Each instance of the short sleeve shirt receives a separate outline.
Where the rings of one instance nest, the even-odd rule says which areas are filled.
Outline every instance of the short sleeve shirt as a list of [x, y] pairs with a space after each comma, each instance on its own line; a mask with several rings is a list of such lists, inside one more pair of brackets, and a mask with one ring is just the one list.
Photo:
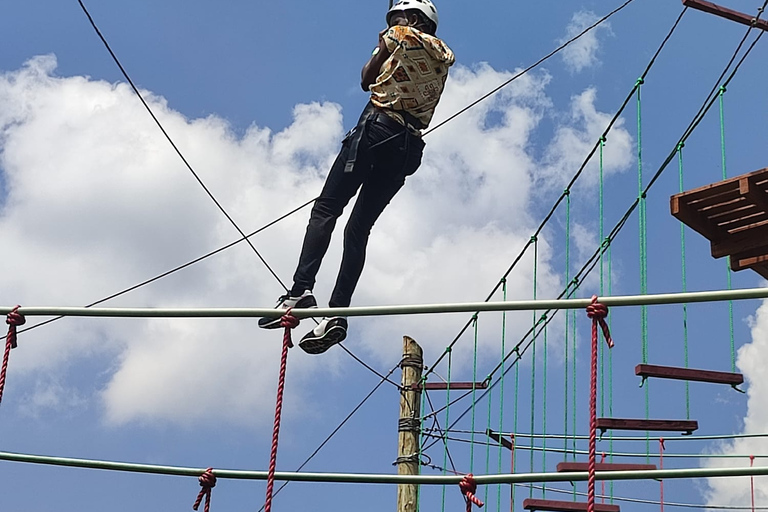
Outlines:
[[454, 54], [448, 46], [440, 39], [408, 26], [393, 26], [384, 34], [383, 39], [391, 55], [383, 64], [376, 82], [370, 86], [372, 103], [378, 107], [407, 112], [418, 119], [426, 127], [431, 120], [447, 80], [449, 67], [455, 62]]

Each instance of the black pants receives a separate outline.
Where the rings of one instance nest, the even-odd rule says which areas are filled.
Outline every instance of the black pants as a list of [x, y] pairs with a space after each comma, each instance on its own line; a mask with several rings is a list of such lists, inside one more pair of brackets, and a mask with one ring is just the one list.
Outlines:
[[343, 141], [341, 150], [330, 171], [321, 194], [313, 206], [291, 292], [294, 296], [313, 289], [317, 273], [328, 248], [337, 219], [356, 192], [360, 191], [345, 229], [342, 263], [329, 303], [330, 307], [346, 307], [350, 305], [352, 295], [363, 269], [368, 239], [372, 227], [387, 205], [404, 184], [406, 176], [413, 174], [420, 166], [424, 143], [420, 137], [413, 135], [398, 123], [369, 103], [360, 118], [357, 125]]

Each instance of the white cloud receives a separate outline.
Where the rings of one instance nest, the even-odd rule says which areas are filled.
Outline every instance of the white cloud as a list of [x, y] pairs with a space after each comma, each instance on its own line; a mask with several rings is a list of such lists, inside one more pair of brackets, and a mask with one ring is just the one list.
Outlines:
[[[7, 192], [0, 216], [0, 232], [8, 265], [0, 280], [6, 303], [34, 305], [83, 305], [171, 268], [236, 239], [238, 234], [210, 201], [157, 130], [128, 87], [80, 77], [54, 77], [54, 57], [33, 58], [23, 69], [0, 76], [0, 163]], [[424, 163], [380, 219], [371, 238], [368, 262], [353, 303], [364, 304], [452, 302], [482, 300], [529, 238], [538, 222], [533, 185], [542, 163], [529, 150], [539, 122], [553, 107], [546, 93], [549, 75], [530, 73], [428, 137]], [[95, 398], [75, 389], [73, 397], [102, 400], [106, 422], [222, 422], [271, 424], [281, 333], [259, 331], [254, 320], [215, 320], [69, 319], [23, 334], [11, 368], [17, 386], [34, 386], [34, 375], [45, 367], [66, 375], [73, 362], [87, 356], [99, 361], [106, 372], [93, 378], [104, 383]], [[340, 106], [325, 102], [295, 106], [293, 123], [279, 134], [255, 124], [240, 138], [218, 117], [191, 120], [170, 109], [163, 99], [144, 92], [154, 111], [211, 191], [247, 233], [318, 194], [344, 130], [359, 114], [349, 111], [343, 124]], [[115, 305], [181, 307], [270, 306], [282, 290], [248, 247], [241, 245], [111, 303]], [[435, 359], [468, 316], [353, 318], [348, 345], [379, 367], [399, 359], [402, 333], [414, 335], [425, 348], [427, 360]], [[330, 377], [347, 358], [337, 350], [315, 358], [294, 349], [290, 355], [287, 414], [312, 414], [312, 387], [306, 384]], [[305, 211], [256, 236], [253, 243], [286, 282], [294, 270], [308, 215]], [[565, 158], [564, 146], [580, 149], [608, 117], [594, 107], [594, 90], [574, 97], [573, 116], [562, 118], [546, 164]], [[483, 64], [472, 69], [455, 67], [435, 123], [511, 76]], [[551, 268], [552, 251], [545, 232], [538, 241], [538, 297], [553, 297], [562, 287], [559, 266]], [[326, 302], [338, 268], [342, 228], [338, 229], [315, 288], [319, 301]], [[530, 250], [508, 281], [510, 300], [532, 296], [533, 260]], [[630, 136], [619, 129], [612, 170], [629, 160]], [[510, 333], [518, 336], [530, 326], [530, 313], [509, 316]], [[66, 394], [37, 390], [39, 407], [55, 407]], [[480, 333], [497, 333], [500, 325], [492, 315], [482, 315]], [[480, 339], [489, 362], [498, 359], [491, 334]], [[299, 338], [307, 327], [307, 322], [294, 333]], [[468, 342], [456, 350], [469, 351]]]
[[[600, 41], [598, 37], [601, 31], [606, 31], [610, 33], [610, 22], [604, 22], [568, 45], [561, 53], [565, 65], [572, 72], [579, 72], [586, 68], [599, 64], [598, 55], [600, 48]], [[571, 39], [593, 24], [599, 19], [597, 15], [590, 11], [581, 11], [574, 13], [566, 30], [566, 34], [559, 43], [563, 43]]]
[[[768, 301], [764, 301], [751, 320], [751, 342], [744, 345], [738, 350], [737, 365], [744, 376], [747, 396], [747, 413], [743, 421], [743, 430], [739, 433], [750, 434], [764, 433], [768, 431], [768, 411], [765, 406], [768, 395], [768, 383], [765, 378], [765, 369], [768, 364]], [[708, 486], [705, 492], [705, 497], [708, 503], [716, 503], [722, 505], [738, 505], [743, 506], [751, 502], [750, 482], [748, 478], [707, 479]], [[762, 454], [768, 452], [768, 438], [738, 438], [721, 444], [716, 451], [723, 454]], [[707, 467], [744, 467], [750, 463], [746, 458], [709, 459]], [[755, 501], [763, 504], [768, 496], [768, 481], [764, 478], [754, 478]], [[764, 459], [756, 458], [754, 462], [756, 466], [766, 465]]]
[[[595, 88], [589, 88], [581, 93], [572, 97], [570, 110], [564, 117], [556, 129], [553, 141], [548, 147], [543, 158], [544, 168], [535, 176], [542, 184], [554, 180], [564, 187], [580, 167], [607, 127], [612, 115], [598, 110], [596, 106], [597, 92]], [[605, 178], [627, 169], [633, 158], [633, 139], [625, 127], [623, 118], [619, 118], [615, 123], [603, 146], [603, 174]], [[577, 186], [595, 187], [599, 180], [599, 148], [590, 160]]]

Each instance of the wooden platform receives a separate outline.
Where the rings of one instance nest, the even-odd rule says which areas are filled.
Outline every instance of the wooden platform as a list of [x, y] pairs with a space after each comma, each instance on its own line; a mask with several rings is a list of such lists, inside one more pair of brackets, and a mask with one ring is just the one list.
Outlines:
[[[656, 465], [650, 464], [638, 464], [616, 463], [596, 463], [595, 467], [596, 471], [627, 471], [650, 470], [655, 470], [657, 469]], [[557, 472], [583, 472], [588, 471], [588, 462], [562, 462], [557, 464]]]
[[726, 384], [733, 386], [741, 385], [744, 381], [743, 374], [726, 372], [695, 369], [666, 366], [643, 364], [638, 364], [635, 368], [635, 374], [644, 378], [652, 377], [679, 380]]
[[624, 430], [647, 431], [663, 431], [682, 432], [689, 435], [698, 429], [698, 422], [694, 420], [668, 420], [646, 419], [630, 419], [608, 418], [597, 418], [596, 423], [597, 428], [603, 433], [608, 430]]
[[678, 219], [711, 241], [711, 255], [716, 258], [730, 255], [730, 265], [732, 270], [737, 271], [749, 268], [768, 279], [768, 168], [760, 170], [672, 196], [670, 200], [671, 213]]
[[[587, 502], [578, 502], [540, 499], [526, 498], [523, 503], [523, 508], [527, 510], [536, 511], [574, 512], [587, 512]], [[619, 512], [619, 506], [601, 503], [596, 502], [594, 508], [595, 512]]]

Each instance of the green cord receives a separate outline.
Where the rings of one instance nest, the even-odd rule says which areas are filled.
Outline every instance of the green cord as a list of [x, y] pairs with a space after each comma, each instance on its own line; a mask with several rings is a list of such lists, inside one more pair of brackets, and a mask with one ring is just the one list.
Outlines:
[[[515, 388], [514, 411], [514, 432], [518, 433], [519, 407], [519, 372], [520, 364], [515, 364]], [[512, 507], [514, 508], [516, 493], [516, 486], [512, 485], [511, 495]], [[514, 451], [513, 451], [512, 464], [512, 473], [516, 473], [517, 457], [514, 457]], [[519, 351], [517, 351], [518, 359], [519, 361]], [[513, 450], [517, 448], [513, 446]]]
[[[577, 321], [576, 310], [570, 312], [572, 315], [571, 329], [572, 327], [572, 390], [572, 430], [573, 434], [572, 445], [572, 460], [576, 462], [577, 448], [577, 356]], [[574, 486], [574, 498], [576, 491]]]
[[[536, 327], [537, 323], [536, 312], [534, 309], [533, 314], [533, 332], [532, 351], [531, 374], [531, 402], [530, 425], [530, 432], [533, 436], [535, 432], [535, 399], [536, 377], [536, 344], [537, 334]], [[534, 245], [533, 280], [533, 300], [537, 300], [537, 281], [538, 259], [538, 240], [536, 236], [531, 239]], [[534, 451], [530, 452], [530, 472], [534, 473]], [[529, 497], [533, 497], [533, 487], [529, 488]]]
[[[564, 364], [564, 435], [563, 439], [564, 443], [564, 461], [567, 461], [568, 451], [568, 399], [569, 357], [569, 342], [570, 312], [566, 311], [565, 317]], [[565, 281], [570, 287], [570, 214], [571, 206], [570, 191], [566, 189], [564, 193], [566, 197], [565, 255]]]
[[[647, 233], [645, 196], [643, 190], [642, 145], [642, 122], [641, 87], [644, 82], [642, 78], [637, 80], [637, 134], [638, 182], [640, 261], [640, 294], [647, 294]], [[648, 363], [648, 321], [647, 306], [643, 305], [641, 311], [642, 353], [642, 363]], [[649, 419], [649, 384], [644, 385], [645, 397], [645, 418]], [[650, 458], [650, 440], [648, 437], [646, 444], [647, 462]]]
[[[423, 376], [421, 380], [420, 418], [425, 418], [426, 388], [427, 377]], [[424, 434], [423, 429], [420, 429], [419, 439], [418, 456], [419, 463], [421, 464], [423, 454], [422, 449], [424, 445]], [[420, 512], [420, 501], [421, 495], [420, 486], [417, 486], [416, 501], [416, 512]]]
[[[722, 170], [722, 179], [726, 181], [727, 177], [724, 118], [724, 103], [723, 98], [727, 88], [723, 85], [719, 90], [720, 129]], [[736, 358], [735, 347], [734, 324], [733, 301], [729, 299], [728, 303], [729, 307], [729, 325], [730, 339], [731, 361], [731, 371], [736, 373]], [[726, 261], [727, 283], [728, 290], [732, 290], [732, 272], [730, 268], [730, 256]]]
[[[608, 366], [608, 379], [610, 384], [609, 389], [609, 417], [613, 417], [613, 389], [612, 385], [613, 379], [613, 351], [609, 349], [608, 354], [609, 363]], [[607, 243], [608, 267], [608, 295], [613, 296], [612, 279], [612, 247], [608, 238], [606, 238], [604, 243]], [[609, 435], [609, 445], [610, 457], [609, 462], [613, 463], [613, 431], [611, 431]], [[614, 492], [614, 483], [612, 479], [610, 483], [610, 503], [613, 504]], [[609, 328], [612, 328], [612, 318], [608, 318]]]
[[[606, 141], [606, 136], [601, 136], [599, 143], [599, 240], [604, 241], [604, 149]], [[605, 396], [604, 392], [605, 386], [605, 367], [604, 344], [599, 344], [600, 372], [600, 415], [605, 416]], [[604, 252], [602, 249], [599, 254], [599, 292], [600, 296], [604, 296]]]
[[[443, 434], [444, 445], [445, 447], [443, 465], [443, 475], [447, 474], [448, 458], [447, 438], [448, 434], [447, 430], [449, 425], [450, 399], [450, 390], [452, 361], [452, 348], [447, 346], [446, 351], [448, 353], [447, 372], [446, 403], [445, 426], [445, 430]], [[445, 512], [446, 485], [442, 486], [442, 502], [441, 511]]]
[[[682, 291], [686, 293], [687, 289], [686, 251], [685, 238], [685, 225], [680, 221], [681, 259]], [[688, 317], [687, 304], [682, 304], [683, 318], [684, 356], [684, 362], [685, 368], [689, 368], [689, 346]], [[679, 192], [682, 193], [684, 189], [684, 179], [683, 152], [684, 142], [680, 142], [677, 148], [678, 154], [679, 180]], [[689, 381], [685, 381], [686, 419], [690, 419], [690, 390]]]
[[[547, 425], [547, 351], [548, 337], [547, 324], [545, 323], [544, 327], [543, 350], [543, 382], [542, 427], [543, 436], [542, 441], [542, 471], [546, 471], [547, 467], [546, 462], [547, 447], [546, 443]], [[546, 483], [542, 483], [542, 498], [546, 498]]]
[[471, 394], [472, 398], [471, 430], [472, 432], [470, 442], [470, 473], [474, 473], [474, 456], [475, 434], [476, 408], [476, 392], [477, 370], [477, 357], [478, 335], [478, 315], [474, 314], [472, 318], [474, 329], [474, 344], [472, 388]]
[[[506, 312], [502, 312], [501, 350], [502, 364], [501, 362], [500, 393], [499, 433], [503, 432], [504, 402], [504, 386], [505, 364], [504, 358], [506, 354], [505, 345], [506, 323]], [[502, 462], [503, 448], [501, 443], [499, 443], [498, 452], [498, 473], [501, 474], [502, 470]], [[501, 500], [501, 484], [497, 484], [497, 512], [500, 512]], [[503, 277], [502, 284], [503, 301], [507, 301], [507, 281]], [[511, 467], [509, 471], [514, 471]]]

